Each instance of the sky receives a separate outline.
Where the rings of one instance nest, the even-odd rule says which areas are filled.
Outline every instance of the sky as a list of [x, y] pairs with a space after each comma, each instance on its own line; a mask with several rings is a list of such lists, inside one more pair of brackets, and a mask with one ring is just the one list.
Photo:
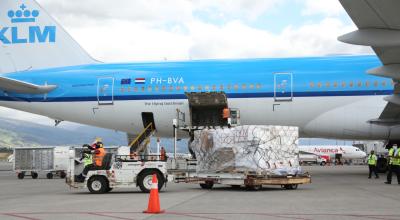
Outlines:
[[[281, 57], [320, 56], [343, 54], [367, 54], [373, 52], [367, 47], [362, 47], [345, 44], [337, 41], [338, 36], [357, 29], [342, 7], [338, 0], [199, 0], [117, 0], [113, 1], [105, 0], [37, 0], [72, 36], [93, 57], [104, 62], [113, 62], [206, 59]], [[0, 116], [5, 117], [31, 121], [37, 123], [52, 125], [54, 122], [48, 118], [7, 109], [0, 107]], [[72, 123], [61, 123], [65, 128], [77, 126]]]

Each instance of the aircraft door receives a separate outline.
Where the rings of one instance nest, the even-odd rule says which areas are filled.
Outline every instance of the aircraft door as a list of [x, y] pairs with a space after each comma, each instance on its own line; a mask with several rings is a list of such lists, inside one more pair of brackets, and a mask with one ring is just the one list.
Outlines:
[[98, 81], [97, 92], [98, 104], [101, 105], [112, 105], [114, 100], [114, 78], [112, 77], [106, 77], [102, 78], [99, 78]]
[[275, 73], [274, 76], [274, 97], [275, 101], [292, 101], [293, 97], [293, 78], [292, 73]]

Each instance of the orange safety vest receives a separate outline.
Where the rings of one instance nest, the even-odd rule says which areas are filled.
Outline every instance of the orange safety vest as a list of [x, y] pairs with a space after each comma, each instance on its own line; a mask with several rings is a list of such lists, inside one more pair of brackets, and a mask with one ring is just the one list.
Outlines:
[[106, 154], [106, 152], [104, 148], [99, 148], [95, 150], [95, 154], [93, 158], [94, 161], [96, 166], [102, 166], [103, 159]]
[[166, 159], [166, 153], [165, 149], [161, 149], [161, 153], [160, 158], [161, 161], [165, 161]]
[[224, 108], [223, 110], [223, 114], [222, 114], [224, 119], [228, 119], [230, 116], [230, 112], [229, 108]]

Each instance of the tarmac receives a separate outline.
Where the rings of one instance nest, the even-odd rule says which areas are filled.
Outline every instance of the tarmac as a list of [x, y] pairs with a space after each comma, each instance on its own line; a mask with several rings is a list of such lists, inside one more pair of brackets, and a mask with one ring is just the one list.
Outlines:
[[22, 180], [18, 180], [14, 172], [8, 170], [12, 167], [4, 162], [0, 162], [0, 219], [14, 220], [23, 219], [34, 220], [61, 219], [94, 219], [98, 220], [109, 219], [137, 220], [142, 219], [191, 219], [195, 220], [208, 219], [217, 220], [230, 219], [298, 219], [302, 220], [315, 219], [352, 219], [357, 220], [361, 219], [400, 220], [400, 187], [394, 179], [395, 184], [389, 185], [384, 184], [386, 175], [382, 174], [380, 179], [367, 179], [367, 166], [305, 166], [304, 170], [310, 172], [312, 176], [312, 184], [302, 185], [296, 190], [285, 190], [278, 187], [266, 187], [258, 191], [247, 191], [243, 189], [235, 189], [225, 186], [217, 186], [210, 190], [204, 190], [194, 184], [182, 184], [168, 183], [167, 188], [162, 190], [160, 194], [161, 207], [166, 210], [164, 214], [143, 214], [142, 211], [146, 209], [149, 195], [142, 193], [137, 188], [126, 190], [114, 190], [107, 194], [96, 195], [90, 194], [85, 189], [79, 190], [69, 188], [62, 179], [57, 178], [50, 180], [46, 179], [44, 174], [39, 175], [39, 179], [31, 179], [29, 176]]

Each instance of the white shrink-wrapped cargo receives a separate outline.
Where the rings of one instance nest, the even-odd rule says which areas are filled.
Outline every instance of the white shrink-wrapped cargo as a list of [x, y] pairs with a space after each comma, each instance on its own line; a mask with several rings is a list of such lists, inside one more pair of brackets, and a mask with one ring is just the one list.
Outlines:
[[199, 130], [194, 132], [194, 140], [190, 146], [195, 153], [198, 163], [197, 168], [197, 172], [254, 172], [258, 174], [275, 175], [293, 175], [301, 172], [298, 159], [298, 128], [286, 126], [257, 126], [251, 125], [249, 126], [241, 126], [230, 128], [223, 128]]

